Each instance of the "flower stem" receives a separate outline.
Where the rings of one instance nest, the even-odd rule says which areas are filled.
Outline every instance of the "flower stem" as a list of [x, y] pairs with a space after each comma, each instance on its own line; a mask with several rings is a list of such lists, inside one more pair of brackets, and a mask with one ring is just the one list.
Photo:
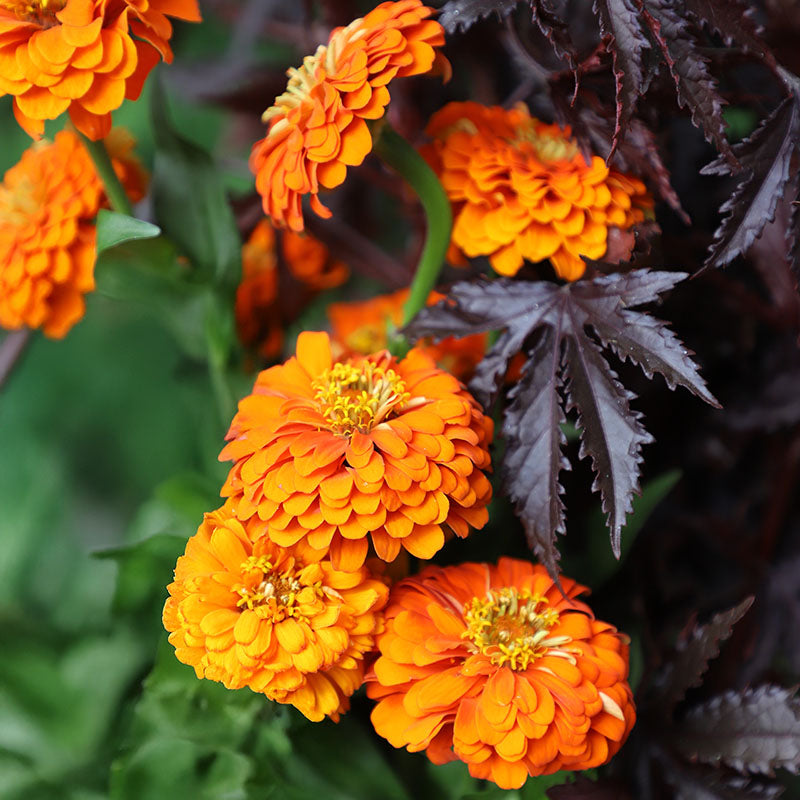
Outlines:
[[[402, 176], [418, 195], [426, 215], [427, 231], [423, 248], [410, 289], [409, 297], [404, 307], [402, 324], [406, 325], [426, 303], [428, 296], [436, 284], [449, 244], [452, 225], [452, 214], [449, 201], [441, 184], [435, 174], [417, 151], [388, 124], [383, 124], [374, 149], [384, 162]], [[391, 350], [402, 350], [407, 345], [402, 337], [396, 337]]]
[[109, 155], [103, 140], [92, 141], [82, 134], [79, 134], [100, 178], [110, 205], [113, 211], [133, 217], [133, 209], [125, 191], [114, 169]]

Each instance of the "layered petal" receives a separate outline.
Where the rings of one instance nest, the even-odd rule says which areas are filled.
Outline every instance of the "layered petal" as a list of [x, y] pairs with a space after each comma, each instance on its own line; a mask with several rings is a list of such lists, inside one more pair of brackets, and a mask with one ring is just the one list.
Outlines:
[[309, 194], [312, 208], [319, 216], [328, 217], [331, 212], [318, 200], [321, 188], [333, 189], [344, 181], [348, 166], [360, 165], [373, 146], [367, 121], [382, 117], [390, 98], [387, 86], [394, 78], [422, 74], [446, 63], [436, 50], [444, 43], [444, 31], [438, 23], [427, 18], [433, 12], [418, 0], [401, 0], [397, 2], [385, 2], [348, 26], [332, 31], [328, 44], [322, 45], [296, 69], [290, 69], [287, 89], [262, 116], [269, 125], [267, 136], [254, 145], [250, 161], [265, 212], [277, 226], [299, 231], [304, 227], [301, 199]]
[[200, 19], [196, 0], [148, 0], [142, 3], [131, 0], [0, 0], [0, 93], [13, 95], [15, 116], [22, 127], [34, 138], [42, 136], [44, 120], [53, 119], [67, 110], [74, 125], [92, 141], [106, 136], [111, 128], [111, 112], [120, 106], [125, 98], [137, 99], [147, 74], [161, 58], [171, 62], [172, 54], [168, 44], [172, 31], [167, 15], [195, 21]]
[[[84, 314], [84, 295], [94, 288], [95, 236], [94, 220], [99, 209], [108, 205], [101, 182], [85, 149], [74, 132], [61, 131], [52, 143], [40, 143], [28, 149], [17, 164], [6, 172], [0, 191], [0, 328], [41, 328], [48, 337], [61, 338]], [[135, 201], [144, 195], [146, 174], [132, 155], [133, 139], [123, 131], [113, 131], [107, 142], [113, 165], [130, 198]]]
[[488, 448], [493, 424], [455, 377], [437, 368], [429, 356], [415, 348], [400, 362], [384, 351], [368, 356], [335, 361], [327, 333], [303, 332], [298, 339], [296, 358], [261, 372], [250, 396], [242, 400], [227, 436], [229, 442], [219, 458], [234, 461], [221, 494], [236, 500], [236, 514], [244, 521], [256, 516], [264, 523], [265, 535], [283, 547], [301, 541], [330, 556], [335, 567], [353, 571], [364, 562], [370, 537], [379, 557], [390, 562], [402, 548], [421, 558], [429, 558], [442, 547], [446, 533], [466, 536], [470, 528], [483, 526], [492, 489], [484, 473], [490, 466]]
[[472, 776], [492, 780], [503, 789], [520, 788], [527, 778], [563, 770], [581, 770], [602, 765], [620, 749], [634, 724], [635, 710], [629, 684], [627, 639], [611, 626], [594, 619], [588, 606], [574, 598], [585, 588], [562, 576], [563, 595], [542, 566], [504, 557], [496, 566], [472, 563], [443, 568], [432, 566], [392, 587], [385, 613], [386, 628], [377, 640], [379, 655], [367, 677], [368, 695], [378, 701], [371, 715], [375, 730], [395, 747], [424, 752], [437, 764], [457, 758], [467, 763]]
[[349, 707], [348, 698], [363, 682], [364, 656], [374, 647], [374, 637], [383, 629], [382, 611], [389, 589], [364, 567], [348, 574], [334, 569], [328, 559], [319, 560], [306, 546], [279, 548], [266, 537], [254, 535], [257, 524], [242, 524], [235, 516], [230, 503], [207, 516], [196, 533], [188, 542], [184, 556], [179, 557], [162, 617], [178, 659], [193, 666], [198, 676], [221, 682], [228, 688], [248, 687], [278, 702], [292, 704], [313, 722], [328, 716], [335, 720]]
[[449, 104], [432, 117], [427, 130], [434, 143], [424, 152], [440, 178], [455, 210], [452, 244], [467, 257], [487, 256], [495, 271], [504, 275], [515, 275], [526, 261], [537, 262], [549, 259], [558, 276], [571, 281], [582, 277], [586, 266], [582, 258], [600, 259], [606, 254], [609, 228], [626, 230], [652, 214], [653, 200], [640, 180], [607, 167], [601, 158], [594, 156], [587, 164], [569, 130], [543, 123], [531, 117], [523, 104], [508, 110], [469, 102]]

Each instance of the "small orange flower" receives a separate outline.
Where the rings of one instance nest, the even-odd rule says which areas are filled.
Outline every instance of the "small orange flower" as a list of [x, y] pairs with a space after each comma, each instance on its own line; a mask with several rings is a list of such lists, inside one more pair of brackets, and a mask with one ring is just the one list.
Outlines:
[[425, 752], [434, 763], [443, 763], [457, 758], [467, 763], [473, 777], [490, 779], [504, 789], [519, 788], [529, 776], [549, 774], [562, 769], [581, 770], [605, 764], [621, 747], [635, 722], [635, 710], [628, 682], [628, 640], [611, 625], [595, 620], [587, 605], [573, 599], [586, 588], [562, 576], [563, 596], [542, 566], [504, 557], [496, 566], [472, 563], [444, 568], [432, 566], [392, 587], [386, 612], [386, 631], [377, 639], [380, 655], [367, 679], [369, 696], [380, 701], [371, 713], [375, 730], [395, 747]]
[[42, 135], [45, 122], [68, 110], [74, 126], [92, 140], [107, 136], [111, 126], [111, 112], [119, 107], [125, 98], [137, 99], [148, 74], [160, 59], [171, 62], [172, 52], [168, 43], [173, 29], [167, 15], [191, 21], [201, 21], [196, 0], [0, 0], [0, 93], [14, 96], [14, 113], [20, 125], [35, 139]]
[[299, 234], [287, 229], [282, 234], [282, 251], [285, 262], [294, 277], [314, 291], [320, 291], [337, 287], [346, 282], [349, 277], [349, 268], [342, 262], [331, 258], [327, 247], [316, 238], [308, 234]]
[[[409, 289], [404, 289], [390, 294], [377, 296], [364, 301], [329, 304], [327, 314], [332, 326], [332, 338], [345, 355], [359, 354], [367, 355], [387, 347], [390, 326], [395, 329], [402, 324], [403, 308], [409, 296]], [[463, 381], [468, 380], [486, 350], [487, 334], [478, 334], [460, 338], [448, 337], [435, 344], [417, 343], [437, 364]], [[431, 291], [426, 304], [433, 305], [445, 296]]]
[[455, 217], [452, 242], [469, 257], [488, 256], [493, 268], [502, 275], [515, 275], [526, 260], [536, 262], [549, 259], [559, 277], [572, 281], [581, 277], [586, 267], [580, 256], [599, 260], [606, 252], [609, 228], [627, 229], [644, 220], [654, 203], [640, 179], [610, 169], [595, 155], [587, 165], [568, 129], [539, 122], [521, 104], [510, 110], [469, 102], [449, 104], [433, 116], [426, 131], [435, 140], [427, 153], [454, 207]]
[[[85, 149], [74, 133], [63, 131], [57, 134], [53, 143], [37, 143], [27, 150], [17, 164], [6, 172], [0, 191], [0, 327], [14, 329], [23, 327], [42, 328], [47, 337], [60, 338], [83, 316], [85, 308], [83, 295], [94, 288], [95, 234], [94, 220], [99, 209], [107, 205], [101, 182]], [[133, 201], [140, 199], [144, 190], [144, 173], [129, 153], [134, 141], [126, 134], [114, 131], [108, 144], [115, 169]]]
[[347, 573], [333, 569], [329, 561], [310, 558], [308, 549], [278, 547], [263, 535], [253, 536], [253, 527], [263, 527], [257, 521], [246, 527], [233, 516], [228, 505], [206, 516], [198, 531], [187, 543], [186, 552], [178, 560], [162, 618], [179, 660], [194, 667], [197, 677], [219, 681], [232, 690], [246, 686], [278, 702], [292, 704], [313, 722], [330, 715], [336, 722], [349, 705], [348, 699], [363, 682], [363, 658], [374, 646], [374, 636], [383, 629], [381, 612], [389, 591], [383, 582], [372, 577], [366, 567]]
[[276, 225], [301, 231], [304, 226], [301, 205], [302, 195], [310, 195], [311, 208], [321, 217], [330, 217], [330, 212], [319, 200], [320, 187], [332, 189], [344, 182], [347, 167], [360, 165], [373, 146], [367, 121], [381, 118], [390, 99], [388, 84], [392, 79], [430, 72], [436, 65], [445, 71], [447, 63], [435, 50], [444, 43], [444, 33], [440, 24], [428, 18], [433, 11], [417, 0], [382, 3], [364, 17], [332, 32], [327, 45], [321, 45], [313, 56], [306, 57], [301, 67], [290, 69], [287, 89], [262, 116], [269, 125], [267, 136], [254, 145], [250, 161], [265, 212]]
[[[280, 354], [283, 346], [284, 308], [279, 303], [280, 272], [275, 230], [266, 218], [259, 222], [242, 250], [243, 279], [237, 290], [235, 311], [239, 338], [247, 346], [258, 346], [259, 351], [265, 358], [274, 359]], [[288, 230], [280, 234], [280, 249], [284, 263], [290, 273], [312, 293], [341, 285], [349, 276], [349, 270], [344, 263], [331, 258], [325, 245], [310, 235], [300, 235]]]
[[242, 521], [257, 515], [266, 525], [266, 535], [276, 544], [287, 548], [301, 542], [330, 556], [334, 569], [359, 570], [367, 555], [369, 534], [379, 558], [392, 561], [403, 547], [418, 558], [430, 558], [444, 545], [445, 525], [462, 537], [486, 524], [491, 487], [482, 471], [491, 465], [487, 448], [493, 425], [456, 378], [436, 368], [430, 357], [414, 349], [400, 362], [384, 351], [365, 358], [334, 362], [327, 333], [304, 332], [298, 337], [296, 358], [261, 372], [251, 395], [242, 400], [227, 436], [229, 441], [219, 458], [235, 461], [221, 493], [237, 500], [237, 514]]

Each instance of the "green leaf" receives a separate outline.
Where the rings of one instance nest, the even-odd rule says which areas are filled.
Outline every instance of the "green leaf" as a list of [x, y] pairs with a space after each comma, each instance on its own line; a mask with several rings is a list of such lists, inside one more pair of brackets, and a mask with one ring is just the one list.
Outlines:
[[136, 302], [144, 304], [172, 334], [185, 353], [195, 360], [202, 361], [206, 359], [206, 320], [209, 305], [216, 301], [212, 288], [190, 283], [187, 268], [178, 261], [174, 245], [168, 240], [160, 236], [152, 239], [130, 240], [102, 253], [98, 259], [96, 269], [97, 291], [105, 296], [126, 302]]
[[98, 256], [104, 251], [129, 241], [154, 238], [160, 235], [161, 231], [159, 227], [150, 223], [130, 216], [105, 209], [98, 211], [96, 227], [97, 231], [96, 246]]
[[621, 554], [618, 562], [603, 541], [602, 532], [605, 528], [602, 511], [598, 510], [593, 514], [591, 520], [587, 569], [595, 586], [608, 580], [614, 575], [624, 561], [638, 534], [656, 507], [670, 492], [682, 476], [681, 470], [671, 470], [644, 484], [641, 495], [633, 498], [633, 508], [622, 531], [621, 542]]
[[241, 241], [219, 170], [208, 153], [179, 135], [175, 130], [170, 117], [166, 95], [162, 85], [156, 81], [153, 86], [152, 111], [156, 136], [156, 152], [152, 186], [154, 212], [159, 224], [204, 278], [226, 288], [232, 293], [241, 278]]
[[167, 798], [194, 798], [201, 800], [247, 800], [245, 785], [253, 768], [250, 758], [228, 749], [210, 750], [183, 739], [158, 738], [146, 742], [124, 762], [117, 762], [112, 768], [110, 797], [114, 800], [163, 800]]

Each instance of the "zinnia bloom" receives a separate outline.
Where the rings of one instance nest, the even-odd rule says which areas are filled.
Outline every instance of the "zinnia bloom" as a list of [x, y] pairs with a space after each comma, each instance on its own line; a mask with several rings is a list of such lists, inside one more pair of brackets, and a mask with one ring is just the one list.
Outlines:
[[315, 561], [307, 549], [277, 547], [265, 536], [253, 536], [253, 525], [243, 526], [226, 506], [206, 516], [197, 533], [188, 540], [185, 554], [179, 558], [162, 617], [179, 660], [193, 666], [198, 677], [219, 681], [232, 690], [246, 686], [278, 702], [292, 704], [313, 722], [329, 716], [336, 720], [350, 706], [347, 699], [363, 683], [363, 656], [373, 648], [375, 635], [383, 629], [381, 610], [387, 600], [388, 588], [365, 568], [346, 573], [334, 569], [328, 560]]
[[[390, 294], [381, 295], [362, 301], [329, 304], [327, 314], [331, 324], [332, 339], [346, 355], [360, 354], [367, 355], [387, 347], [390, 327], [397, 329], [402, 324], [403, 308], [409, 296], [409, 289], [403, 289]], [[421, 342], [417, 344], [441, 367], [462, 380], [467, 381], [486, 350], [487, 334], [478, 334], [460, 338], [448, 337], [437, 343]], [[431, 291], [426, 304], [433, 305], [445, 296]]]
[[305, 332], [298, 337], [296, 358], [261, 372], [251, 395], [241, 400], [220, 458], [234, 461], [221, 494], [235, 498], [240, 520], [256, 516], [266, 523], [266, 535], [277, 545], [288, 547], [302, 541], [315, 550], [328, 552], [335, 569], [356, 570], [365, 562], [370, 534], [377, 556], [386, 561], [394, 560], [402, 547], [418, 558], [430, 558], [444, 545], [445, 525], [461, 537], [486, 523], [491, 487], [482, 471], [491, 465], [487, 448], [493, 424], [455, 377], [436, 368], [430, 357], [414, 349], [400, 362], [384, 351], [365, 358], [334, 362], [327, 333]]
[[196, 0], [0, 0], [0, 93], [14, 96], [14, 112], [18, 122], [31, 136], [38, 138], [43, 134], [45, 120], [54, 119], [66, 110], [77, 129], [93, 140], [105, 137], [111, 128], [111, 112], [119, 107], [125, 98], [137, 100], [148, 73], [161, 58], [170, 63], [173, 55], [168, 43], [173, 30], [167, 15], [191, 21], [201, 21]]
[[454, 207], [455, 217], [452, 242], [469, 257], [486, 256], [498, 274], [515, 275], [526, 259], [534, 263], [548, 258], [561, 279], [578, 280], [586, 269], [581, 257], [601, 259], [607, 250], [608, 231], [613, 226], [624, 230], [645, 219], [654, 203], [641, 180], [609, 168], [595, 155], [587, 165], [568, 129], [545, 124], [531, 117], [523, 104], [509, 110], [469, 102], [449, 104], [433, 116], [426, 131], [435, 141], [427, 153]]
[[[257, 346], [260, 353], [266, 358], [276, 358], [283, 348], [283, 331], [286, 320], [286, 296], [280, 297], [280, 256], [289, 273], [307, 289], [305, 300], [310, 299], [314, 292], [339, 286], [349, 278], [349, 270], [343, 262], [332, 259], [326, 246], [311, 235], [301, 235], [288, 230], [277, 234], [267, 218], [257, 224], [242, 251], [243, 278], [237, 290], [235, 311], [239, 338], [247, 346]], [[276, 245], [280, 235], [280, 248]]]
[[269, 127], [266, 137], [254, 145], [250, 161], [265, 212], [276, 225], [299, 231], [304, 227], [301, 206], [302, 195], [310, 195], [311, 208], [321, 217], [330, 217], [330, 212], [318, 199], [320, 187], [332, 189], [344, 182], [347, 167], [361, 164], [373, 145], [367, 121], [381, 118], [390, 99], [388, 85], [393, 79], [429, 72], [436, 66], [446, 69], [447, 62], [435, 50], [444, 43], [444, 33], [440, 24], [428, 18], [433, 11], [417, 0], [382, 3], [364, 17], [332, 32], [327, 45], [321, 45], [313, 56], [306, 57], [301, 67], [287, 71], [290, 78], [287, 89], [262, 116]]
[[595, 620], [586, 604], [573, 599], [586, 588], [562, 576], [563, 596], [542, 566], [503, 557], [497, 566], [472, 563], [444, 568], [432, 566], [392, 587], [386, 612], [386, 631], [377, 639], [380, 655], [367, 679], [369, 696], [380, 701], [371, 713], [375, 730], [395, 747], [425, 752], [435, 764], [457, 759], [466, 762], [473, 777], [490, 779], [504, 789], [519, 788], [529, 776], [548, 774], [564, 769], [581, 770], [605, 764], [621, 747], [636, 720], [629, 684], [627, 639], [609, 624]]
[[[52, 143], [38, 143], [26, 150], [19, 162], [6, 172], [0, 191], [0, 326], [10, 329], [41, 328], [48, 337], [61, 338], [85, 314], [84, 294], [94, 288], [95, 237], [96, 231], [94, 220], [99, 209], [107, 205], [102, 184], [84, 147], [74, 133], [61, 131]], [[134, 141], [125, 134], [114, 131], [109, 140], [109, 149], [115, 169], [132, 200], [141, 199], [146, 179], [140, 167], [129, 153]]]

